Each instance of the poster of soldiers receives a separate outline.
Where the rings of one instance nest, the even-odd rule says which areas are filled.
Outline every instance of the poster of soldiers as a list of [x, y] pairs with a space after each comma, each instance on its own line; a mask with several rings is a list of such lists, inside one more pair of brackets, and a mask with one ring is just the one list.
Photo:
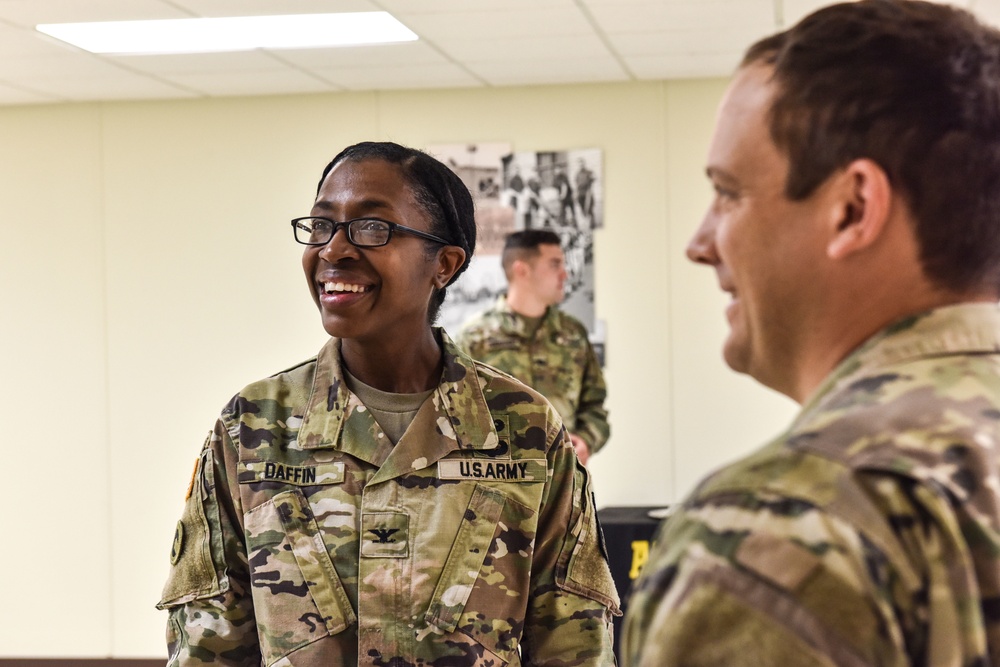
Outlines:
[[475, 198], [478, 237], [476, 253], [468, 269], [449, 290], [438, 321], [449, 333], [455, 334], [467, 318], [491, 305], [506, 286], [500, 257], [506, 235], [520, 229], [550, 229], [560, 236], [566, 260], [566, 297], [561, 308], [579, 319], [588, 327], [593, 341], [600, 347], [605, 335], [594, 316], [594, 230], [603, 227], [602, 154], [599, 148], [541, 152], [512, 152], [506, 143], [431, 145], [427, 151], [447, 164], [463, 179]]

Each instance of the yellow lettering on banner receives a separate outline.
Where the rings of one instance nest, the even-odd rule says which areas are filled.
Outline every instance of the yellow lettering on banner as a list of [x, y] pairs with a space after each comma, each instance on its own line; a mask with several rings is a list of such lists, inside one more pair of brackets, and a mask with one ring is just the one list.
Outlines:
[[650, 541], [642, 540], [644, 541], [634, 541], [631, 543], [632, 551], [632, 565], [629, 574], [630, 580], [635, 580], [640, 574], [649, 557], [649, 553]]

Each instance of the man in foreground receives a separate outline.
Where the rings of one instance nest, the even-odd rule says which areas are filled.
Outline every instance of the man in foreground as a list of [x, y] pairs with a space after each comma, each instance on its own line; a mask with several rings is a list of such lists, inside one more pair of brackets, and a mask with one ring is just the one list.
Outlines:
[[959, 9], [913, 0], [864, 0], [827, 7], [749, 49], [720, 107], [706, 169], [716, 195], [687, 252], [691, 260], [714, 267], [721, 289], [729, 294], [726, 363], [804, 405], [789, 429], [756, 453], [708, 477], [661, 528], [654, 552], [630, 599], [624, 639], [624, 664], [630, 667], [928, 665], [1000, 665], [1000, 313], [1000, 36]]
[[563, 419], [578, 456], [583, 464], [608, 440], [610, 429], [604, 404], [607, 392], [600, 365], [583, 324], [556, 307], [564, 299], [564, 285], [567, 275], [559, 235], [549, 230], [524, 230], [508, 235], [502, 255], [502, 263], [508, 283], [508, 293], [499, 297], [493, 307], [475, 316], [463, 326], [456, 340], [472, 357], [505, 371], [541, 393], [552, 403]]

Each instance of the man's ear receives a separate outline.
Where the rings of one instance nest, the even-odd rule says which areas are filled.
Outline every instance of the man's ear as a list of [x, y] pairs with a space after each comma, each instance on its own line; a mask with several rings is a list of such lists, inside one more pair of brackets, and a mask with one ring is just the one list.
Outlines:
[[531, 267], [528, 261], [521, 259], [515, 259], [511, 265], [511, 277], [523, 278], [529, 275]]
[[466, 254], [465, 250], [460, 247], [452, 245], [448, 245], [442, 247], [437, 256], [438, 269], [434, 277], [434, 284], [439, 289], [445, 287], [454, 275], [465, 262]]
[[832, 259], [843, 259], [873, 245], [884, 232], [891, 212], [893, 191], [887, 175], [880, 165], [869, 159], [864, 158], [853, 161], [835, 175], [836, 182], [834, 186], [835, 207], [831, 220], [829, 240], [827, 244], [827, 256]]

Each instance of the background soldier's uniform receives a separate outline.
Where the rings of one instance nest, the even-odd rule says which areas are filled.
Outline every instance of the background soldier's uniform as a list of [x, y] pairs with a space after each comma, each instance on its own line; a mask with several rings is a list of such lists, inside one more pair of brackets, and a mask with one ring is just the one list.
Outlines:
[[997, 471], [1000, 441], [1000, 315], [993, 304], [970, 304], [944, 308], [897, 323], [875, 336], [841, 363], [820, 386], [786, 433], [758, 452], [708, 478], [661, 528], [654, 552], [632, 594], [623, 638], [626, 667], [715, 666], [945, 666], [1000, 665], [1000, 479]]
[[204, 447], [173, 548], [173, 566], [160, 606], [170, 610], [168, 630], [170, 665], [434, 666], [613, 665], [610, 617], [619, 604], [603, 553], [586, 471], [578, 464], [559, 418], [537, 393], [465, 357], [444, 334], [443, 380], [394, 447], [368, 411], [342, 382], [339, 341], [333, 338], [313, 360], [246, 388], [229, 403]]
[[549, 307], [533, 337], [526, 329], [524, 319], [510, 309], [505, 297], [501, 294], [493, 307], [471, 318], [456, 337], [456, 342], [474, 358], [507, 372], [544, 395], [558, 411], [570, 432], [577, 434], [588, 444], [591, 453], [597, 452], [609, 438], [608, 413], [604, 406], [607, 391], [600, 365], [583, 323], [555, 307]]

